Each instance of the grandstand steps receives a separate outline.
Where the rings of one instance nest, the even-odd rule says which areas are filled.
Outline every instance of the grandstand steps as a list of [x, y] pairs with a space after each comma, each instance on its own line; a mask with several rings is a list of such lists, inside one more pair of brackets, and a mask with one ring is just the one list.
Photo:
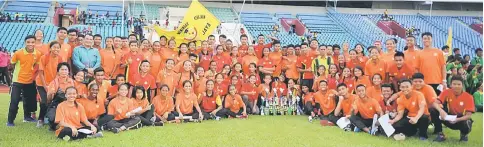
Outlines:
[[356, 40], [360, 43], [365, 44], [363, 45], [367, 46], [371, 44], [371, 41], [364, 39], [364, 37], [356, 37], [354, 36], [364, 35], [362, 34], [354, 34], [350, 32], [350, 28], [348, 28], [344, 25], [341, 24], [346, 23], [341, 20], [340, 20], [332, 13], [338, 13], [334, 11], [328, 11], [327, 16], [332, 20], [341, 28], [347, 33], [351, 35], [350, 36]]
[[[443, 28], [437, 24], [433, 21], [429, 19], [423, 15], [419, 13], [417, 15], [418, 19], [419, 18], [425, 22], [438, 29], [436, 30], [438, 30], [445, 34], [448, 34], [448, 28]], [[474, 48], [476, 47], [472, 47], [472, 43], [465, 39], [460, 38], [455, 35], [453, 35], [452, 39], [461, 43], [464, 45], [464, 48]], [[455, 26], [451, 28], [454, 30], [455, 30], [456, 27]]]
[[456, 21], [463, 26], [468, 29], [470, 29], [480, 33], [482, 36], [483, 32], [482, 27], [482, 23], [481, 23], [479, 28], [479, 24], [475, 24], [469, 25], [464, 22], [464, 21], [459, 18], [455, 18]]
[[55, 10], [54, 12], [55, 8], [55, 3], [54, 0], [51, 4], [51, 7], [49, 9], [47, 13], [47, 16], [45, 20], [44, 19], [44, 24], [48, 24], [52, 23], [54, 15], [55, 15]]

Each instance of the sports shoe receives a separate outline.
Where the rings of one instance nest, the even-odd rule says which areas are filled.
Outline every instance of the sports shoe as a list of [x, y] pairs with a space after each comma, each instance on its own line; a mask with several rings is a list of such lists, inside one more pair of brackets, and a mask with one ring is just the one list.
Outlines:
[[62, 138], [64, 141], [68, 141], [72, 138], [67, 135]]
[[164, 126], [164, 123], [160, 121], [161, 122], [154, 122], [154, 126]]
[[6, 123], [7, 127], [14, 127], [16, 125], [14, 123], [10, 123], [8, 122]]
[[44, 123], [42, 120], [38, 120], [37, 123], [36, 127], [39, 128], [43, 127]]
[[243, 119], [247, 119], [248, 117], [248, 115], [242, 115], [238, 118]]
[[114, 128], [109, 130], [115, 134], [119, 133], [121, 131], [117, 128]]
[[351, 131], [351, 125], [348, 125], [342, 129], [346, 132]]
[[353, 131], [356, 132], [361, 132], [361, 130], [357, 127], [355, 127]]
[[436, 142], [442, 142], [446, 140], [446, 139], [445, 135], [441, 132], [439, 133], [438, 133], [437, 137], [433, 140]]
[[35, 119], [33, 120], [37, 119], [36, 114], [37, 113], [33, 112], [31, 114], [31, 118]]
[[36, 123], [37, 121], [31, 117], [28, 117], [24, 118], [23, 122], [25, 123], [26, 122]]
[[428, 139], [425, 137], [419, 137], [420, 140], [425, 141]]
[[151, 122], [155, 122], [156, 120], [156, 116], [152, 117], [150, 120]]
[[308, 121], [311, 122], [313, 121], [313, 117], [312, 116], [308, 116]]
[[468, 135], [461, 135], [460, 138], [459, 142], [460, 141], [467, 142], [468, 140]]
[[376, 135], [374, 134], [378, 131], [378, 127], [376, 125], [378, 116], [376, 113], [373, 118], [373, 119], [370, 131], [369, 133], [372, 135]]
[[329, 121], [325, 120], [321, 120], [320, 123], [322, 126], [329, 126]]
[[400, 141], [401, 141], [405, 140], [406, 136], [402, 133], [398, 133], [400, 134], [396, 134], [393, 136], [395, 140]]
[[374, 135], [376, 135], [377, 131], [378, 133], [378, 128], [377, 127], [373, 127], [372, 129], [371, 127], [369, 134]]
[[94, 138], [96, 138], [103, 137], [103, 133], [102, 132], [98, 132], [95, 134], [91, 136]]
[[215, 119], [217, 121], [219, 121], [221, 118], [222, 117], [216, 116]]

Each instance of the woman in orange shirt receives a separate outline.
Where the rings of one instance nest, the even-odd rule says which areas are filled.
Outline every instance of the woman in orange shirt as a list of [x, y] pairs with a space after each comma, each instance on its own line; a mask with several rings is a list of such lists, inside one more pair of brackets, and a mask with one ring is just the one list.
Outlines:
[[[127, 84], [123, 84], [118, 87], [118, 93], [117, 97], [112, 100], [111, 101], [108, 106], [108, 113], [106, 114], [114, 116], [114, 119], [109, 121], [106, 125], [108, 130], [112, 131], [114, 133], [119, 133], [119, 132], [131, 129], [135, 129], [141, 127], [141, 121], [139, 117], [135, 115], [136, 110], [135, 105], [132, 100], [128, 97], [129, 90]], [[138, 111], [140, 111], [139, 108]]]
[[251, 63], [257, 64], [259, 59], [257, 57], [255, 53], [254, 47], [253, 46], [249, 46], [248, 48], [248, 52], [247, 55], [245, 55], [242, 59], [242, 65], [244, 73], [247, 75], [251, 73], [249, 67]]
[[230, 64], [230, 60], [231, 61], [228, 57], [223, 55], [223, 47], [220, 45], [219, 44], [216, 48], [216, 53], [212, 58], [212, 60], [216, 62], [217, 64], [216, 72], [218, 73], [218, 72], [222, 71], [224, 65], [226, 64]]
[[56, 41], [54, 41], [49, 44], [50, 50], [51, 51], [44, 55], [40, 58], [40, 63], [38, 67], [38, 75], [36, 79], [37, 90], [41, 99], [40, 104], [39, 121], [38, 119], [37, 127], [41, 127], [42, 126], [44, 121], [43, 122], [48, 107], [47, 102], [47, 96], [48, 84], [51, 83], [57, 74], [56, 66], [57, 67], [59, 66], [57, 65], [63, 61], [61, 56], [59, 56], [60, 46], [60, 44]]
[[153, 102], [152, 103], [154, 106], [154, 116], [156, 116], [155, 122], [171, 122], [175, 120], [174, 110], [174, 106], [173, 97], [169, 95], [169, 87], [166, 85], [164, 84], [160, 86], [160, 94], [159, 94], [153, 98]]
[[227, 116], [237, 118], [247, 118], [246, 107], [246, 106], [244, 102], [239, 94], [237, 94], [237, 91], [235, 85], [230, 85], [228, 91], [229, 89], [229, 94], [226, 95], [224, 101], [224, 105], [227, 115]]
[[114, 45], [113, 44], [113, 38], [109, 37], [107, 37], [105, 42], [106, 44], [106, 48], [102, 50], [100, 50], [101, 60], [101, 66], [104, 69], [107, 79], [114, 79], [117, 71], [120, 73], [119, 66], [121, 62], [120, 62], [123, 55], [123, 51], [120, 49], [115, 49]]
[[231, 66], [229, 64], [225, 64], [223, 67], [221, 72], [220, 73], [224, 75], [224, 79], [227, 79], [224, 81], [229, 82], [230, 79], [228, 79], [229, 75], [231, 71]]
[[241, 63], [237, 63], [233, 65], [232, 69], [229, 74], [230, 78], [232, 76], [237, 76], [239, 80], [240, 78], [241, 82], [244, 82], [245, 84], [244, 78], [245, 80], [242, 69], [242, 65]]
[[183, 63], [185, 61], [189, 59], [189, 53], [188, 48], [186, 43], [181, 43], [179, 47], [179, 49], [176, 60], [177, 64]]
[[[77, 90], [71, 86], [66, 88], [65, 95], [67, 100], [61, 103], [57, 106], [56, 113], [55, 122], [59, 124], [60, 128], [56, 130], [55, 134], [59, 138], [67, 141], [81, 139], [89, 137], [89, 138], [94, 137], [101, 137], [103, 136], [102, 132], [97, 132], [97, 128], [92, 124], [88, 120], [86, 116], [85, 109], [84, 107], [76, 102], [77, 94]], [[88, 134], [78, 131], [81, 129], [86, 129], [91, 131], [92, 133]]]
[[233, 76], [229, 76], [230, 78], [230, 85], [234, 85], [236, 86], [236, 90], [239, 91], [240, 91], [242, 87], [242, 83], [239, 79], [238, 76], [234, 75]]
[[354, 80], [355, 78], [355, 84], [353, 85], [358, 85], [362, 84], [366, 87], [370, 87], [372, 85], [368, 76], [364, 74], [363, 68], [359, 66], [356, 66], [353, 70]]
[[225, 81], [223, 74], [219, 73], [215, 75], [215, 89], [217, 94], [222, 95], [226, 95], [228, 91], [227, 92], [228, 88], [228, 83], [226, 82]]
[[34, 34], [35, 36], [35, 44], [34, 48], [37, 50], [39, 50], [42, 54], [43, 55], [48, 54], [49, 52], [49, 48], [46, 47], [48, 47], [47, 44], [43, 44], [44, 34], [42, 30], [41, 29], [37, 29]]
[[250, 63], [249, 66], [249, 72], [250, 73], [246, 74], [246, 82], [247, 80], [248, 79], [250, 75], [255, 75], [256, 77], [256, 85], [260, 85], [261, 83], [261, 78], [257, 70], [257, 65], [254, 63]]
[[229, 57], [231, 60], [231, 64], [230, 64], [231, 66], [237, 64], [235, 63], [240, 63], [241, 65], [242, 61], [242, 57], [239, 55], [238, 48], [232, 48], [230, 55], [230, 57]]
[[336, 65], [335, 64], [331, 64], [330, 66], [329, 64], [329, 74], [326, 80], [327, 82], [328, 89], [330, 89], [335, 90], [339, 80], [340, 78], [341, 80], [340, 75], [341, 75], [338, 70]]
[[195, 80], [195, 75], [192, 71], [192, 65], [191, 61], [187, 60], [186, 60], [182, 62], [184, 71], [182, 72], [180, 72], [177, 81], [178, 81], [177, 84], [178, 85], [177, 87], [178, 89], [176, 90], [181, 90], [183, 87], [183, 82], [187, 80], [193, 83], [196, 79]]
[[[270, 85], [272, 81], [272, 76], [270, 75], [265, 75], [263, 81], [265, 82], [261, 84], [258, 87], [259, 92], [261, 96], [261, 102], [262, 106], [266, 106], [266, 103], [271, 100], [272, 100], [274, 96], [272, 95], [275, 94], [271, 92], [271, 85]], [[266, 112], [267, 114], [270, 112]]]
[[254, 75], [250, 75], [249, 78], [248, 83], [245, 83], [242, 87], [240, 94], [241, 94], [245, 104], [250, 114], [259, 114], [259, 108], [257, 105], [258, 100], [258, 96], [260, 93], [256, 84], [256, 76]]
[[223, 106], [222, 105], [223, 100], [221, 96], [216, 93], [214, 89], [214, 82], [213, 80], [209, 80], [207, 81], [206, 82], [206, 89], [199, 97], [200, 106], [205, 120], [212, 119], [214, 119], [218, 120], [222, 117], [225, 116], [225, 111], [222, 110]]
[[204, 90], [205, 92], [206, 86], [205, 88], [206, 84], [207, 79], [208, 80], [205, 76], [205, 72], [203, 68], [204, 67], [198, 66], [196, 71], [195, 78], [195, 83], [194, 81], [195, 89], [194, 87], [195, 91], [195, 94], [198, 95], [202, 93]]
[[355, 86], [355, 81], [351, 73], [351, 70], [347, 67], [345, 67], [342, 71], [342, 78], [337, 82], [340, 83], [345, 83], [347, 87], [348, 91], [349, 94], [353, 93], [354, 88], [356, 85]]
[[367, 59], [368, 61], [368, 57], [366, 57], [364, 53], [364, 49], [362, 44], [357, 44], [356, 46], [355, 44], [355, 48], [354, 50], [356, 51], [358, 60], [363, 64], [366, 64]]
[[159, 72], [163, 67], [164, 69], [164, 63], [162, 59], [162, 55], [159, 51], [161, 50], [161, 45], [159, 41], [155, 41], [154, 43], [153, 41], [153, 52], [151, 58], [149, 59], [151, 67], [150, 70], [150, 74], [153, 76], [157, 76]]
[[79, 71], [74, 75], [73, 79], [74, 77], [75, 84], [75, 88], [76, 88], [78, 92], [79, 98], [87, 98], [88, 91], [87, 90], [86, 84], [84, 84], [85, 74], [85, 72], [83, 71]]
[[199, 52], [198, 54], [200, 63], [199, 64], [200, 66], [204, 68], [204, 70], [208, 70], [212, 59], [212, 54], [208, 49], [208, 45], [207, 41], [202, 41], [202, 47]]
[[276, 63], [275, 63], [269, 58], [270, 50], [269, 48], [264, 48], [263, 50], [263, 54], [261, 59], [259, 60], [258, 64], [259, 68], [259, 72], [261, 72], [263, 74], [273, 74], [275, 70], [275, 64], [278, 64]]
[[58, 99], [60, 95], [67, 87], [74, 87], [74, 83], [75, 83], [69, 76], [69, 74], [70, 72], [68, 63], [64, 62], [60, 63], [59, 63], [57, 67], [57, 77], [49, 84], [47, 94], [47, 103], [55, 103], [59, 104], [57, 103], [65, 100], [63, 99]]
[[163, 126], [163, 122], [155, 122], [155, 118], [153, 114], [153, 109], [152, 104], [149, 103], [146, 91], [143, 86], [135, 86], [133, 89], [132, 95], [131, 97], [133, 101], [134, 105], [136, 109], [140, 109], [140, 111], [136, 112], [135, 111], [135, 115], [139, 117], [141, 121], [141, 123], [145, 126]]
[[371, 86], [366, 89], [366, 93], [368, 96], [369, 97], [374, 99], [378, 101], [378, 102], [383, 100], [383, 96], [381, 90], [382, 77], [381, 75], [377, 73], [372, 76], [372, 81], [373, 86]]
[[346, 60], [344, 56], [345, 55], [340, 55], [337, 57], [338, 63], [337, 62], [338, 71], [343, 71], [344, 68], [348, 67]]
[[192, 41], [188, 43], [188, 49], [189, 53], [198, 54], [196, 51], [196, 41]]
[[[154, 77], [150, 74], [149, 73], [150, 65], [149, 61], [145, 60], [142, 60], [139, 67], [139, 72], [134, 75], [133, 75], [131, 79], [129, 79], [129, 84], [132, 86], [143, 86], [143, 87], [146, 91], [146, 96], [149, 101], [151, 101], [151, 98], [154, 97], [156, 88], [156, 82]], [[131, 91], [132, 92], [136, 92], [132, 90], [134, 88], [132, 87], [129, 89], [131, 90], [129, 94], [132, 95]]]
[[382, 76], [382, 80], [387, 81], [385, 78], [387, 76], [385, 76], [387, 69], [387, 62], [383, 61], [385, 60], [380, 59], [380, 55], [378, 50], [379, 49], [370, 47], [369, 50], [371, 58], [372, 59], [368, 60], [365, 66], [365, 73], [370, 76], [371, 76], [378, 73], [379, 74]]
[[[198, 104], [197, 96], [195, 94], [192, 89], [192, 82], [187, 80], [183, 82], [183, 91], [177, 94], [176, 99], [175, 107], [178, 114], [175, 115], [179, 117], [176, 119], [185, 119], [185, 115], [189, 121], [193, 121], [198, 122], [202, 120], [203, 120], [204, 116]], [[196, 112], [195, 113], [193, 108], [195, 108]]]
[[[97, 97], [99, 90], [99, 85], [96, 83], [94, 83], [90, 85], [89, 90], [89, 94], [90, 95], [85, 98], [79, 98], [75, 101], [82, 105], [85, 109], [86, 116], [89, 122], [90, 122], [94, 125], [99, 128], [108, 122], [106, 122], [98, 121], [101, 120], [105, 120], [103, 119], [98, 118], [105, 113], [105, 105], [103, 104], [98, 103], [98, 99]], [[108, 117], [109, 119], [109, 115], [104, 115]]]
[[140, 45], [141, 51], [139, 53], [143, 55], [144, 59], [149, 59], [147, 60], [151, 59], [152, 53], [151, 45], [150, 41], [149, 41], [145, 39], [141, 40], [141, 47]]
[[175, 90], [177, 86], [178, 80], [179, 75], [173, 71], [174, 63], [175, 63], [173, 59], [167, 59], [165, 68], [161, 70], [158, 74], [156, 78], [157, 86], [161, 86], [163, 84], [169, 85], [168, 86], [170, 90], [169, 95], [173, 97], [174, 97], [175, 93]]
[[319, 82], [322, 80], [326, 80], [328, 76], [326, 73], [326, 69], [324, 65], [320, 65], [318, 68], [318, 70], [316, 76], [318, 76], [314, 79], [316, 79], [313, 84], [313, 88], [312, 86], [313, 91], [318, 91], [319, 89]]

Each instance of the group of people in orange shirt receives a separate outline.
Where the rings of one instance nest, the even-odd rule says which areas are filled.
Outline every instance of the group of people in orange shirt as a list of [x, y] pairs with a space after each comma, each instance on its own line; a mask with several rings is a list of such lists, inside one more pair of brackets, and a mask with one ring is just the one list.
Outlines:
[[[214, 36], [210, 35], [207, 40], [201, 41], [199, 46], [194, 42], [177, 44], [174, 40], [161, 36], [159, 41], [139, 40], [133, 34], [126, 37], [108, 37], [104, 39], [105, 45], [101, 47], [102, 36], [95, 35], [93, 44], [83, 42], [83, 36], [74, 30], [68, 30], [60, 28], [57, 32], [57, 40], [42, 45], [43, 35], [40, 30], [24, 39], [26, 47], [15, 52], [10, 62], [15, 66], [7, 126], [13, 126], [20, 99], [24, 102], [24, 122], [38, 122], [37, 126], [41, 127], [48, 122], [50, 129], [55, 130], [58, 137], [67, 140], [102, 136], [101, 130], [108, 130], [116, 133], [145, 126], [161, 126], [165, 123], [175, 123], [183, 121], [199, 122], [206, 119], [235, 118], [246, 118], [251, 115], [269, 114], [264, 108], [271, 101], [277, 101], [274, 105], [293, 104], [297, 107], [296, 111], [309, 115], [310, 122], [318, 117], [325, 126], [335, 125], [338, 119], [347, 118], [352, 122], [344, 130], [362, 130], [373, 135], [379, 133], [378, 126], [373, 124], [374, 119], [386, 114], [391, 116], [390, 122], [396, 129], [396, 138], [418, 134], [421, 140], [427, 139], [427, 129], [431, 120], [434, 125], [438, 141], [444, 141], [445, 137], [442, 131], [442, 123], [452, 129], [461, 130], [461, 140], [466, 141], [472, 125], [471, 115], [475, 111], [472, 96], [462, 90], [462, 78], [456, 76], [451, 78], [449, 90], [447, 86], [444, 55], [442, 51], [432, 47], [432, 33], [422, 33], [424, 49], [415, 48], [415, 37], [407, 36], [407, 49], [404, 53], [396, 51], [395, 39], [385, 40], [386, 52], [383, 51], [381, 42], [376, 42], [365, 51], [362, 44], [357, 44], [354, 49], [349, 49], [349, 43], [343, 43], [342, 48], [338, 45], [320, 45], [318, 40], [282, 47], [277, 38], [270, 37], [273, 41], [264, 45], [266, 37], [260, 34], [255, 45], [249, 45], [247, 35], [240, 35], [241, 46], [234, 46], [231, 40], [227, 40], [225, 35], [220, 35], [217, 43]], [[95, 69], [72, 71], [72, 52], [80, 47], [94, 48], [99, 50], [101, 58], [101, 67]], [[31, 116], [37, 109], [36, 100], [37, 90], [41, 96], [39, 121]], [[458, 115], [455, 120], [444, 120], [449, 115]], [[43, 95], [39, 89], [46, 91]]]

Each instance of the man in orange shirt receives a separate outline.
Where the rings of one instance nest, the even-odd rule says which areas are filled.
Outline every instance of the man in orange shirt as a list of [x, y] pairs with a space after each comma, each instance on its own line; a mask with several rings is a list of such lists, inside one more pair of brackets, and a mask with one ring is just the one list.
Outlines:
[[344, 83], [339, 83], [337, 87], [338, 92], [337, 97], [338, 95], [338, 101], [337, 105], [335, 109], [334, 115], [337, 117], [343, 117], [350, 118], [351, 114], [352, 105], [355, 99], [356, 99], [356, 95], [349, 93], [348, 94], [348, 89], [346, 84]]
[[[320, 55], [319, 50], [326, 50], [326, 47], [323, 43], [320, 47], [319, 44], [319, 42], [315, 39], [311, 40], [311, 41], [309, 45], [310, 50], [308, 51], [309, 55], [313, 57], [318, 57], [316, 56]], [[301, 48], [302, 50], [302, 47]]]
[[[262, 58], [262, 53], [264, 48], [272, 48], [272, 42], [271, 42], [267, 44], [263, 44], [265, 43], [265, 39], [264, 35], [260, 34], [259, 36], [258, 34], [258, 41], [257, 45], [254, 46], [254, 49], [256, 54], [259, 59]], [[279, 40], [278, 39], [274, 37], [269, 36], [267, 36], [271, 39], [275, 41], [275, 40]]]
[[310, 56], [309, 53], [309, 48], [307, 47], [307, 43], [302, 43], [301, 45], [302, 49], [301, 50], [302, 52], [300, 56], [298, 57], [297, 62], [297, 68], [298, 70], [301, 74], [301, 85], [303, 85], [309, 87], [313, 87], [314, 80], [314, 76], [313, 72], [311, 68], [312, 62], [314, 58], [315, 57]]
[[[453, 120], [445, 119], [439, 119], [436, 121], [441, 121], [444, 125], [453, 130], [460, 130], [460, 141], [468, 142], [468, 135], [470, 132], [473, 124], [472, 115], [475, 111], [475, 107], [474, 103], [473, 96], [468, 93], [464, 91], [464, 79], [459, 76], [455, 76], [451, 78], [451, 89], [444, 90], [439, 97], [437, 101], [435, 101], [434, 106], [439, 113], [441, 118], [445, 118], [448, 116], [453, 115], [457, 117]], [[434, 140], [440, 142], [441, 142], [446, 140], [445, 136], [442, 131], [438, 133], [438, 137]], [[439, 107], [443, 104], [443, 108]]]
[[375, 41], [373, 46], [375, 46], [378, 51], [380, 55], [383, 54], [382, 47], [382, 42], [380, 40], [376, 40], [378, 41]]
[[282, 71], [282, 67], [281, 63], [282, 59], [281, 45], [279, 41], [274, 41], [273, 45], [274, 49], [273, 51], [269, 53], [269, 59], [274, 63], [275, 67], [275, 69], [272, 75], [274, 77], [279, 77]]
[[[75, 29], [70, 29], [67, 31], [68, 35], [68, 43], [71, 47], [72, 52], [76, 46], [77, 47], [80, 44], [77, 39], [78, 37], [78, 31]], [[59, 42], [62, 44], [65, 42]]]
[[61, 27], [57, 29], [56, 40], [57, 41], [61, 44], [60, 56], [63, 57], [65, 63], [66, 62], [67, 62], [72, 66], [71, 62], [72, 52], [73, 51], [71, 47], [68, 43], [65, 43], [65, 39], [67, 36], [67, 29], [63, 27]]
[[126, 54], [130, 52], [130, 51], [128, 38], [124, 37], [121, 37], [121, 49], [125, 55]]
[[404, 51], [405, 56], [407, 60], [404, 61], [413, 68], [417, 68], [416, 60], [417, 54], [421, 51], [416, 47], [415, 42], [415, 37], [410, 35], [411, 36], [407, 36], [406, 41], [407, 50]]
[[446, 68], [444, 56], [442, 51], [432, 46], [432, 33], [426, 32], [422, 34], [424, 48], [417, 56], [417, 71], [421, 73], [426, 77], [425, 82], [433, 87], [434, 91], [439, 95], [441, 91], [440, 89], [445, 89], [447, 81], [446, 78]]
[[246, 55], [247, 55], [249, 45], [248, 43], [248, 39], [247, 35], [243, 34], [240, 37], [241, 45], [239, 47], [239, 55], [242, 57]]
[[395, 129], [395, 134], [399, 134], [399, 136], [412, 136], [416, 134], [418, 129], [419, 135], [419, 140], [427, 140], [428, 136], [427, 131], [429, 123], [429, 114], [426, 102], [423, 94], [415, 90], [412, 90], [412, 82], [407, 79], [400, 81], [400, 90], [402, 91], [397, 100], [397, 105], [398, 105], [397, 109], [398, 113], [396, 117], [388, 122], [393, 125]]
[[351, 123], [355, 125], [355, 131], [359, 129], [363, 130], [363, 131], [372, 134], [370, 135], [375, 135], [375, 134], [377, 130], [376, 128], [371, 128], [371, 126], [375, 126], [373, 124], [373, 120], [376, 119], [377, 115], [383, 116], [383, 112], [377, 100], [370, 98], [366, 95], [366, 88], [364, 85], [360, 84], [356, 86], [356, 92], [358, 96], [355, 100], [351, 107], [352, 114], [350, 118]]
[[[31, 112], [35, 112], [37, 108], [36, 99], [37, 91], [35, 85], [34, 78], [36, 74], [41, 55], [39, 51], [34, 49], [35, 43], [35, 36], [29, 35], [24, 39], [26, 47], [15, 52], [11, 59], [11, 63], [14, 68], [11, 90], [10, 96], [11, 98], [9, 108], [7, 126], [12, 127], [14, 126], [14, 121], [16, 117], [18, 110], [18, 105], [21, 99], [23, 101], [24, 117], [24, 122], [36, 122], [36, 120], [30, 116]], [[23, 93], [23, 97], [21, 97], [21, 93]]]
[[395, 52], [393, 58], [394, 63], [390, 65], [387, 71], [387, 72], [389, 76], [389, 82], [391, 82], [395, 87], [397, 86], [397, 82], [403, 79], [410, 79], [414, 72], [414, 68], [413, 68], [405, 62], [405, 57], [404, 53], [400, 52]]
[[334, 115], [334, 111], [336, 107], [336, 97], [337, 93], [335, 90], [331, 90], [327, 88], [327, 83], [325, 80], [321, 80], [319, 84], [320, 84], [320, 90], [314, 94], [314, 98], [316, 103], [315, 106], [321, 114], [320, 119], [321, 119], [321, 123], [325, 126], [332, 126], [336, 124], [336, 122], [339, 118]]

